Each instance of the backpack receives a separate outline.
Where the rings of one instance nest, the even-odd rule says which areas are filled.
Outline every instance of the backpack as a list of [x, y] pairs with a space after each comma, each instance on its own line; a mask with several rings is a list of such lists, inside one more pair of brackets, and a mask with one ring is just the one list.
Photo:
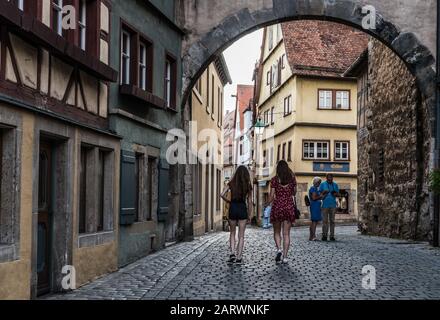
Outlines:
[[309, 207], [310, 207], [311, 203], [310, 202], [309, 196], [307, 195], [305, 195], [304, 201], [306, 206]]

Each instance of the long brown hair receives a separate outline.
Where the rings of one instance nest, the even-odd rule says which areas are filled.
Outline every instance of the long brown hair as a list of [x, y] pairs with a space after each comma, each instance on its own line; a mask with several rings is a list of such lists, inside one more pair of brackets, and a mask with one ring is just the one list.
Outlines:
[[293, 172], [289, 167], [287, 162], [283, 160], [282, 160], [278, 162], [278, 163], [276, 171], [277, 175], [280, 180], [281, 185], [287, 185], [294, 182], [294, 176]]
[[250, 175], [248, 169], [244, 166], [239, 166], [229, 184], [232, 196], [232, 200], [241, 201], [245, 201], [246, 197], [251, 190], [252, 186], [251, 187]]

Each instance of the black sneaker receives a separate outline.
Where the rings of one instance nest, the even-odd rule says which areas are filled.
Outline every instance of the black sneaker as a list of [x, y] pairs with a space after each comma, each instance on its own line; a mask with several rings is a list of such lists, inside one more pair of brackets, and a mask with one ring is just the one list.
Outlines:
[[322, 241], [325, 242], [329, 241], [328, 240], [327, 237], [322, 237]]
[[331, 237], [330, 240], [331, 242], [335, 242], [337, 240], [333, 237]]
[[234, 263], [236, 262], [236, 258], [235, 254], [231, 254], [227, 262], [230, 263]]
[[279, 264], [281, 262], [282, 254], [281, 252], [278, 252], [276, 256], [276, 260], [275, 258], [276, 264]]
[[240, 265], [244, 264], [243, 263], [243, 259], [237, 259], [236, 261], [235, 259], [235, 264]]

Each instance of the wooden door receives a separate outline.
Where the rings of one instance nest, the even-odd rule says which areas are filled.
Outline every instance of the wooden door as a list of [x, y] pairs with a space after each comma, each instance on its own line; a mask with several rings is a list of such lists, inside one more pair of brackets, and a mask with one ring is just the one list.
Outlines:
[[51, 209], [52, 197], [51, 182], [53, 174], [52, 173], [52, 148], [50, 144], [46, 143], [41, 143], [40, 146], [39, 158], [38, 195], [38, 222], [37, 257], [38, 296], [50, 292], [50, 245], [51, 241], [50, 237], [51, 229]]

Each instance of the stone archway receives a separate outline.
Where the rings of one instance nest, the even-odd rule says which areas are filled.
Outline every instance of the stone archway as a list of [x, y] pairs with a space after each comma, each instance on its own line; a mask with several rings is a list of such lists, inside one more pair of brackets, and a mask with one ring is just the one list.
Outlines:
[[[326, 20], [343, 23], [364, 31], [382, 42], [399, 56], [406, 64], [410, 72], [414, 75], [426, 106], [429, 110], [432, 136], [430, 140], [431, 146], [437, 145], [433, 135], [436, 129], [435, 112], [436, 99], [435, 72], [435, 37], [436, 15], [436, 0], [427, 0], [422, 5], [409, 0], [398, 1], [393, 0], [385, 2], [378, 0], [297, 0], [215, 0], [211, 1], [189, 0], [178, 0], [179, 12], [178, 20], [187, 33], [183, 46], [182, 59], [183, 67], [183, 102], [184, 118], [189, 119], [189, 108], [186, 102], [196, 80], [207, 66], [214, 60], [217, 55], [241, 37], [262, 27], [284, 21], [305, 19]], [[362, 23], [366, 15], [362, 10], [367, 4], [376, 8], [376, 30], [363, 30]], [[437, 163], [433, 146], [429, 155], [431, 170]], [[432, 215], [434, 211], [432, 198], [430, 211]], [[191, 188], [185, 185], [186, 191]], [[190, 218], [187, 210], [186, 218]], [[424, 21], [424, 25], [417, 22]], [[186, 226], [189, 220], [185, 219]]]

